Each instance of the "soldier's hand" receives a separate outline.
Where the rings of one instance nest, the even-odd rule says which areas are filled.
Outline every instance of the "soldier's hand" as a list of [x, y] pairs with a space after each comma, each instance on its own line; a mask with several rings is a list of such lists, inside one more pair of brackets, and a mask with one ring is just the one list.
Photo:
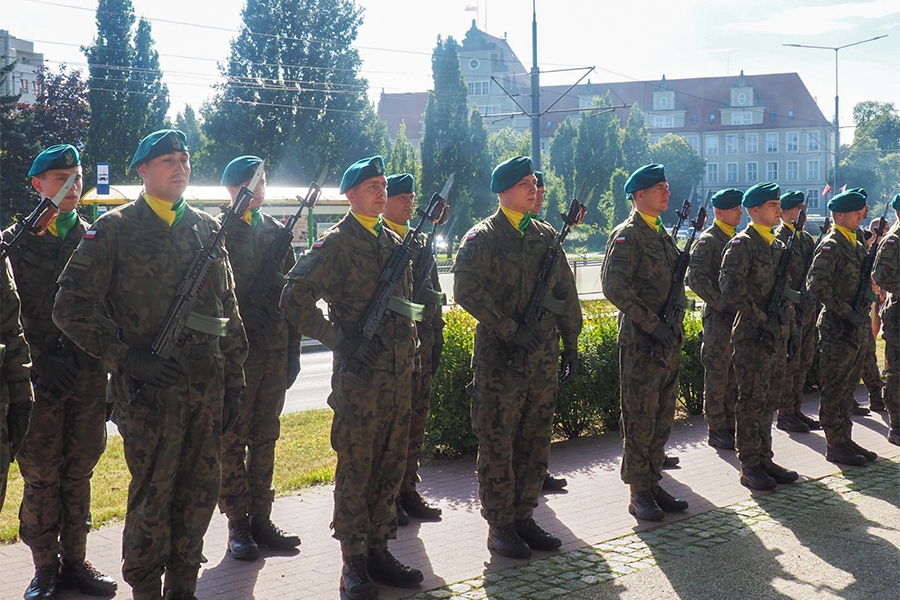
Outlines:
[[222, 432], [224, 434], [232, 429], [240, 415], [241, 409], [241, 399], [243, 387], [227, 388], [224, 395], [223, 409]]
[[55, 353], [47, 352], [39, 355], [33, 362], [33, 371], [37, 376], [37, 382], [43, 384], [49, 384], [57, 389], [61, 391], [71, 390], [74, 386], [78, 373], [77, 368], [71, 365], [62, 357]]
[[671, 326], [661, 321], [650, 334], [654, 341], [658, 343], [666, 350], [671, 349], [675, 343], [675, 334]]
[[542, 340], [537, 329], [520, 323], [516, 332], [511, 339], [512, 342], [523, 349], [530, 354], [535, 353], [540, 347]]
[[849, 315], [846, 319], [852, 326], [857, 327], [862, 327], [867, 324], [867, 320], [866, 316], [858, 313], [853, 309], [849, 314]]
[[798, 353], [800, 348], [800, 338], [794, 334], [793, 336], [789, 337], [787, 347], [787, 360], [790, 361], [794, 360]]
[[347, 337], [342, 340], [338, 346], [337, 351], [341, 354], [349, 358], [354, 359], [360, 363], [363, 367], [368, 368], [374, 367], [378, 359], [378, 349], [373, 341], [361, 335]]
[[241, 318], [247, 331], [262, 331], [268, 328], [271, 321], [268, 314], [264, 308], [257, 306], [252, 306], [245, 309], [241, 310]]
[[10, 404], [7, 415], [7, 425], [11, 454], [11, 458], [14, 459], [22, 445], [29, 426], [33, 406], [33, 402], [28, 401]]
[[431, 368], [433, 377], [437, 372], [439, 370], [444, 341], [442, 333], [436, 331], [435, 342], [432, 348], [432, 361]]
[[287, 354], [287, 367], [286, 371], [287, 381], [287, 389], [289, 389], [295, 382], [301, 370], [301, 356], [299, 347], [295, 349], [291, 348]]
[[564, 382], [571, 378], [577, 371], [579, 362], [578, 351], [574, 349], [570, 350], [567, 349], [562, 352], [561, 360], [560, 381]]
[[769, 317], [759, 330], [759, 339], [762, 341], [771, 343], [781, 338], [781, 326], [777, 317]]
[[131, 349], [127, 353], [122, 365], [122, 370], [136, 380], [144, 382], [161, 389], [166, 389], [175, 385], [186, 374], [181, 366], [174, 361], [161, 358], [149, 352]]

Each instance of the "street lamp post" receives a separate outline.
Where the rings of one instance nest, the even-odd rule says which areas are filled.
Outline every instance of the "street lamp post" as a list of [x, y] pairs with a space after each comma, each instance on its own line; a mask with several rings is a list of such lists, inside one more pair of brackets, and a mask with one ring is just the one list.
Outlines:
[[783, 44], [781, 45], [789, 47], [834, 50], [835, 54], [835, 94], [834, 131], [834, 155], [835, 159], [834, 172], [834, 183], [833, 188], [836, 193], [839, 189], [840, 149], [839, 110], [838, 77], [838, 54], [839, 50], [873, 41], [887, 37], [887, 34], [837, 47], [820, 46], [797, 44]]

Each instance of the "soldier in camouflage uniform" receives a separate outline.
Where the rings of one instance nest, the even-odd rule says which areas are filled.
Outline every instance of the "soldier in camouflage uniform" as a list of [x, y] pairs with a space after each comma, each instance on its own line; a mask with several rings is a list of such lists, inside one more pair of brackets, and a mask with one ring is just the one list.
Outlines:
[[861, 447], [851, 440], [852, 428], [853, 391], [859, 380], [868, 340], [872, 336], [868, 302], [864, 313], [857, 312], [853, 306], [862, 275], [861, 270], [867, 252], [858, 232], [860, 223], [866, 210], [866, 196], [857, 191], [850, 190], [832, 197], [827, 206], [832, 211], [834, 226], [817, 248], [805, 283], [813, 299], [824, 305], [817, 322], [819, 332], [821, 397], [820, 404], [820, 420], [827, 442], [826, 460], [840, 464], [861, 465], [876, 458], [876, 454]]
[[765, 182], [754, 185], [744, 193], [742, 203], [748, 212], [752, 224], [729, 242], [723, 257], [719, 281], [723, 298], [739, 311], [732, 330], [733, 358], [739, 393], [736, 409], [738, 457], [741, 463], [740, 484], [756, 490], [772, 489], [778, 483], [790, 483], [798, 480], [798, 474], [774, 463], [771, 434], [773, 415], [780, 399], [787, 356], [793, 356], [799, 343], [793, 318], [793, 309], [786, 297], [780, 298], [773, 314], [767, 314], [769, 301], [777, 280], [778, 268], [785, 245], [775, 237], [775, 227], [781, 222], [780, 189], [777, 184]]
[[[415, 324], [420, 344], [414, 369], [411, 390], [411, 408], [410, 431], [405, 471], [398, 496], [398, 524], [407, 525], [410, 516], [421, 520], [436, 521], [441, 519], [442, 509], [427, 504], [416, 490], [420, 458], [429, 408], [433, 376], [437, 371], [443, 346], [443, 331], [442, 306], [446, 301], [439, 282], [436, 262], [430, 260], [432, 267], [424, 277], [423, 287], [419, 298], [412, 299], [425, 306], [423, 319]], [[388, 191], [383, 216], [383, 222], [403, 239], [409, 230], [408, 220], [412, 217], [415, 194], [413, 177], [407, 173], [388, 176]], [[421, 233], [412, 241], [413, 255], [412, 262], [414, 278], [421, 276], [426, 254], [432, 252], [425, 234]]]
[[[37, 156], [29, 173], [33, 185], [41, 196], [53, 198], [72, 174], [76, 174], [75, 183], [59, 206], [60, 210], [43, 235], [27, 231], [9, 256], [22, 304], [22, 323], [31, 348], [35, 401], [30, 427], [17, 458], [25, 485], [19, 514], [21, 539], [30, 547], [36, 572], [25, 593], [26, 600], [55, 597], [57, 587], [99, 595], [113, 595], [118, 587], [113, 579], [97, 571], [85, 560], [87, 535], [91, 528], [91, 476], [106, 444], [106, 372], [101, 362], [87, 355], [62, 334], [51, 318], [58, 277], [89, 226], [75, 212], [82, 188], [80, 157], [76, 147], [69, 145], [54, 145]], [[10, 241], [22, 225], [15, 225], [3, 232], [3, 240]]]
[[890, 428], [887, 438], [890, 443], [900, 446], [900, 194], [896, 194], [891, 202], [897, 219], [880, 244], [873, 269], [873, 278], [876, 284], [889, 294], [881, 312], [882, 324], [882, 336], [885, 342], [885, 351], [888, 375], [884, 393], [884, 403], [889, 415]]
[[[281, 551], [291, 551], [300, 544], [299, 536], [282, 530], [272, 523], [270, 516], [274, 497], [273, 479], [275, 446], [280, 434], [280, 416], [284, 403], [286, 389], [292, 385], [300, 371], [300, 336], [288, 326], [279, 305], [285, 275], [296, 262], [290, 249], [283, 257], [276, 278], [267, 289], [261, 304], [250, 305], [249, 294], [265, 264], [270, 245], [283, 225], [260, 210], [265, 199], [266, 181], [264, 172], [247, 211], [242, 219], [231, 226], [226, 235], [226, 242], [235, 282], [235, 291], [249, 342], [249, 353], [243, 365], [246, 382], [241, 404], [241, 414], [233, 428], [222, 436], [222, 481], [218, 507], [229, 519], [229, 550], [235, 559], [250, 560], [259, 557], [259, 544]], [[247, 186], [262, 158], [247, 155], [235, 158], [225, 168], [221, 181], [234, 202], [242, 186]]]
[[0, 511], [3, 507], [7, 486], [7, 479], [9, 466], [19, 449], [27, 431], [34, 402], [33, 392], [30, 380], [31, 361], [29, 348], [20, 320], [20, 302], [8, 261], [4, 260], [0, 272]]
[[[331, 440], [338, 457], [335, 478], [334, 537], [340, 540], [343, 562], [340, 590], [351, 599], [377, 598], [375, 581], [393, 586], [411, 586], [424, 580], [421, 571], [400, 564], [387, 549], [388, 540], [396, 537], [396, 500], [405, 468], [410, 426], [410, 389], [417, 344], [415, 318], [421, 318], [421, 306], [409, 302], [412, 289], [411, 269], [402, 275], [379, 327], [371, 341], [360, 332], [361, 319], [378, 286], [379, 277], [400, 240], [379, 218], [385, 206], [387, 183], [381, 156], [359, 160], [344, 172], [340, 189], [350, 202], [350, 213], [315, 242], [290, 271], [282, 305], [289, 322], [297, 331], [320, 341], [334, 353], [332, 392], [327, 401], [334, 411]], [[329, 318], [315, 305], [320, 298], [328, 302]]]
[[[627, 179], [624, 189], [634, 208], [628, 219], [615, 227], [608, 240], [601, 275], [601, 284], [605, 297], [620, 310], [618, 316], [622, 429], [624, 444], [621, 477], [630, 487], [629, 513], [642, 520], [663, 520], [665, 512], [680, 512], [689, 508], [686, 501], [673, 497], [659, 485], [666, 458], [664, 448], [673, 427], [683, 329], [683, 311], [674, 323], [663, 323], [659, 317], [668, 294], [679, 250], [659, 217], [668, 208], [669, 192], [664, 165], [650, 164], [639, 168]], [[682, 286], [678, 291], [679, 305], [685, 309], [688, 305]]]
[[[861, 416], [868, 415], [871, 409], [879, 412], [884, 410], [883, 395], [883, 390], [885, 383], [881, 378], [881, 372], [877, 364], [876, 341], [878, 330], [877, 321], [880, 299], [880, 289], [873, 283], [873, 299], [871, 316], [872, 324], [871, 338], [866, 340], [866, 346], [861, 373], [861, 377], [866, 388], [869, 402], [869, 407], [862, 406], [854, 399], [853, 414]], [[872, 220], [867, 229], [859, 231], [865, 244], [867, 252], [873, 245], [878, 246], [882, 238], [877, 235], [880, 217]], [[852, 188], [857, 191], [866, 192], [861, 188]], [[887, 232], [886, 223], [882, 235]]]
[[687, 279], [689, 286], [704, 302], [701, 359], [705, 371], [704, 386], [704, 412], [708, 427], [708, 444], [713, 447], [733, 451], [735, 447], [735, 405], [737, 398], [737, 386], [732, 359], [733, 348], [731, 340], [731, 330], [737, 310], [723, 299], [718, 283], [722, 255], [730, 239], [734, 237], [736, 228], [740, 223], [743, 212], [741, 204], [742, 192], [735, 189], [725, 189], [714, 194], [711, 199], [715, 218], [713, 224], [701, 234], [693, 249]]
[[[786, 364], [776, 426], [780, 430], [805, 434], [814, 429], [822, 429], [818, 421], [802, 413], [803, 392], [808, 371], [813, 362], [815, 347], [815, 323], [818, 305], [805, 290], [806, 271], [811, 262], [815, 247], [815, 240], [807, 231], [801, 230], [796, 235], [792, 248], [792, 257], [789, 266], [791, 288], [801, 293], [801, 300], [794, 304], [794, 313], [795, 325], [800, 337], [798, 354]], [[786, 244], [794, 228], [793, 224], [797, 219], [801, 210], [806, 210], [802, 191], [792, 191], [781, 196], [782, 222], [776, 232], [777, 239]]]
[[532, 159], [518, 156], [498, 165], [492, 173], [491, 191], [499, 195], [500, 205], [497, 213], [475, 225], [465, 236], [454, 263], [454, 298], [478, 321], [473, 349], [472, 428], [479, 440], [477, 467], [481, 513], [489, 525], [488, 548], [508, 558], [528, 558], [533, 550], [555, 550], [562, 542], [536, 525], [533, 516], [549, 460], [551, 432], [560, 372], [559, 338], [563, 337], [562, 372], [574, 373], [578, 363], [577, 340], [583, 323], [573, 275], [567, 263], [560, 260], [551, 276], [547, 299], [536, 323], [522, 323], [543, 260], [552, 242], [553, 228], [530, 218], [537, 191]]
[[161, 576], [165, 575], [165, 600], [192, 600], [202, 556], [202, 542], [219, 495], [221, 434], [237, 420], [244, 378], [241, 366], [247, 352], [247, 339], [238, 313], [231, 270], [224, 243], [217, 250], [217, 259], [201, 289], [185, 330], [186, 339], [178, 347], [179, 358], [165, 359], [150, 352], [183, 277], [201, 246], [217, 226], [214, 218], [185, 204], [183, 196], [192, 169], [183, 132], [162, 129], [146, 137], [139, 146], [130, 165], [143, 178], [144, 190], [137, 200], [102, 215], [85, 235], [60, 277], [53, 319], [67, 336], [111, 371], [107, 397], [115, 402], [114, 417], [123, 439], [125, 457], [131, 476], [123, 540], [123, 576], [132, 588], [134, 600], [160, 600]]

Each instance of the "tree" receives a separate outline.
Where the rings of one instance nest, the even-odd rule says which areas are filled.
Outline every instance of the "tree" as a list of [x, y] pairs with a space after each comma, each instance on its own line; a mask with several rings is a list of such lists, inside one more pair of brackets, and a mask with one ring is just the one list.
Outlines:
[[570, 198], [576, 193], [575, 186], [575, 165], [574, 161], [575, 143], [577, 135], [577, 128], [568, 117], [557, 129], [550, 143], [549, 151], [550, 165], [554, 173], [558, 174], [564, 185], [565, 197]]
[[416, 189], [421, 190], [421, 174], [422, 166], [417, 151], [408, 141], [406, 134], [406, 127], [405, 122], [401, 122], [394, 140], [386, 167], [389, 174], [407, 173], [411, 174], [416, 182]]
[[80, 70], [68, 71], [65, 64], [61, 64], [56, 74], [42, 65], [36, 69], [36, 79], [39, 91], [35, 103], [23, 105], [22, 113], [32, 119], [31, 136], [41, 149], [56, 144], [71, 144], [80, 149], [85, 145], [90, 118], [90, 113], [87, 97], [87, 82], [81, 78]]
[[[629, 174], [641, 166], [648, 163], [647, 159], [649, 147], [649, 131], [644, 122], [644, 114], [636, 103], [631, 107], [625, 128], [621, 130], [621, 142], [622, 166]], [[612, 190], [618, 194], [618, 190]]]
[[476, 184], [470, 188], [472, 197], [472, 220], [480, 220], [490, 215], [496, 208], [497, 198], [490, 190], [489, 184], [493, 168], [497, 163], [492, 159], [488, 149], [489, 134], [481, 114], [475, 106], [470, 114], [469, 127], [469, 153], [472, 182]]
[[530, 131], [517, 131], [511, 127], [506, 127], [495, 132], [488, 132], [487, 145], [491, 163], [495, 165], [499, 164], [504, 161], [517, 156], [531, 156], [531, 138]]
[[191, 105], [186, 105], [184, 111], [177, 113], [175, 123], [175, 128], [185, 133], [188, 147], [192, 154], [200, 149], [203, 145], [203, 134], [201, 129], [201, 125], [197, 118], [196, 114]]
[[665, 223], [675, 222], [674, 211], [680, 209], [684, 200], [689, 199], [694, 188], [701, 182], [705, 167], [705, 159], [699, 157], [681, 136], [670, 133], [666, 135], [657, 143], [650, 146], [649, 151], [650, 161], [664, 165], [666, 169], [666, 175], [670, 191], [669, 209], [661, 215]]
[[[599, 110], [586, 112], [579, 122], [573, 158], [576, 178], [577, 191], [581, 189], [581, 182], [586, 180], [585, 198], [592, 193], [595, 201], [599, 201], [608, 189], [611, 176], [620, 162], [619, 130], [614, 112], [604, 107], [611, 107], [609, 95], [599, 98], [595, 98], [592, 105]], [[588, 212], [585, 223], [595, 225], [595, 233], [603, 232], [604, 213], [598, 210]]]
[[[39, 151], [38, 146], [30, 136], [31, 117], [16, 109], [19, 98], [17, 95], [0, 95], [0, 171], [0, 226], [5, 227], [9, 225], [17, 212], [28, 214], [33, 207], [32, 189], [27, 176], [32, 161]], [[14, 62], [0, 68], [0, 88], [16, 67]]]
[[169, 108], [168, 88], [162, 81], [158, 53], [154, 47], [150, 23], [144, 18], [140, 18], [134, 40], [134, 52], [130, 74], [129, 115], [131, 125], [138, 133], [139, 139], [152, 132], [169, 126], [166, 115]]
[[875, 140], [878, 148], [884, 156], [891, 153], [900, 152], [900, 116], [893, 103], [881, 103], [873, 101], [866, 101], [854, 105], [853, 115], [856, 128], [854, 139], [863, 138], [871, 138]]

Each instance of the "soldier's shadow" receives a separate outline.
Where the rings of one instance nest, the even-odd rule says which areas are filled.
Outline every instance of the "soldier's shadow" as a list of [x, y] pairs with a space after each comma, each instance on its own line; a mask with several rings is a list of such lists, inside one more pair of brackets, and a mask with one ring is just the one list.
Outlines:
[[266, 567], [268, 558], [281, 557], [293, 557], [299, 555], [299, 549], [291, 551], [274, 551], [262, 546], [259, 558], [252, 560], [236, 560], [227, 551], [218, 564], [208, 569], [203, 569], [198, 580], [196, 596], [201, 597], [231, 598], [245, 600], [264, 600], [264, 596], [257, 597], [254, 591], [261, 571]]

